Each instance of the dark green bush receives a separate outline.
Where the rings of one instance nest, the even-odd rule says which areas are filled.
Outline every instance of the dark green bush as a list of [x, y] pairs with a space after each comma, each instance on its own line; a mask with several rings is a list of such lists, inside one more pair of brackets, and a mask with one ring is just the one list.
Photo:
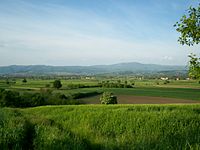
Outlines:
[[165, 79], [164, 84], [167, 84], [171, 82], [169, 80], [166, 80]]
[[133, 88], [134, 87], [134, 83], [130, 84], [129, 85], [127, 81], [124, 82], [126, 83], [123, 83], [119, 82], [119, 81], [115, 83], [116, 82], [110, 82], [106, 81], [108, 82], [102, 81], [102, 83], [99, 83], [100, 88], [101, 87], [108, 88]]
[[88, 88], [101, 87], [101, 85], [99, 84], [95, 85], [91, 85], [77, 84], [69, 84], [67, 85], [68, 89], [73, 89], [84, 88]]
[[78, 104], [80, 103], [76, 100], [71, 99], [68, 97], [66, 95], [57, 93], [57, 94], [48, 93], [48, 92], [45, 93], [44, 91], [39, 93], [32, 93], [24, 92], [23, 94], [19, 94], [19, 92], [11, 91], [2, 91], [4, 90], [0, 91], [0, 106], [5, 107], [23, 107], [21, 108], [28, 107], [33, 107], [47, 105], [59, 105]]
[[25, 78], [21, 81], [24, 83], [27, 83], [27, 80]]
[[94, 96], [101, 94], [100, 92], [94, 91], [94, 92], [80, 93], [75, 93], [71, 95], [73, 99], [78, 99], [87, 97]]
[[0, 105], [4, 107], [10, 106], [11, 107], [15, 107], [19, 105], [18, 101], [19, 102], [20, 101], [20, 97], [19, 92], [11, 91], [4, 91], [0, 93], [2, 94], [1, 95], [0, 97], [1, 97], [0, 101]]
[[57, 89], [61, 88], [62, 86], [61, 81], [59, 80], [55, 80], [53, 83], [53, 87]]

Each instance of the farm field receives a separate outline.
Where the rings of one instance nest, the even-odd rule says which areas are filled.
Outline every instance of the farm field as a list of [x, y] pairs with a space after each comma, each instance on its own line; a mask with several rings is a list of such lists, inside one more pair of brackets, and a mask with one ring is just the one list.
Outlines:
[[27, 148], [36, 149], [100, 149], [200, 149], [200, 105], [194, 104], [189, 105], [111, 105], [107, 106], [99, 105], [60, 106], [45, 106], [33, 108], [20, 109], [8, 108], [4, 108], [0, 109], [0, 147], [4, 149], [29, 149]]
[[[173, 98], [156, 97], [142, 96], [125, 95], [117, 95], [117, 98], [118, 104], [171, 104], [176, 103], [174, 104], [185, 103], [200, 103], [200, 101], [196, 100], [188, 100]], [[79, 99], [80, 103], [83, 104], [100, 104], [100, 96], [91, 96], [93, 97], [83, 98]]]
[[[104, 78], [98, 79], [99, 78], [91, 80], [81, 79], [77, 79], [61, 80], [63, 84], [62, 90], [63, 89], [67, 89], [67, 85], [70, 84], [78, 84], [91, 85], [95, 85], [102, 81], [110, 81], [117, 82], [117, 80], [121, 80], [122, 82], [126, 80], [127, 80], [130, 82], [134, 82], [135, 85], [133, 86], [138, 87], [155, 87], [174, 88], [187, 88], [200, 89], [200, 85], [198, 81], [196, 80], [178, 80], [180, 81], [173, 80], [169, 80], [171, 81], [167, 84], [164, 84], [164, 81], [156, 79], [147, 79], [141, 80], [129, 78], [127, 79], [128, 78], [105, 79]], [[38, 89], [43, 88], [47, 85], [45, 84], [52, 84], [54, 80], [50, 80], [32, 79], [26, 79], [29, 81], [26, 83], [22, 83], [22, 79], [18, 79], [10, 80], [10, 84], [6, 84], [6, 80], [4, 79], [0, 79], [0, 88], [20, 89], [31, 89], [40, 90]], [[12, 83], [15, 82], [14, 84]]]
[[[134, 82], [133, 88], [107, 88], [103, 87], [77, 88], [72, 89], [67, 86], [71, 84], [76, 85], [95, 86], [104, 81], [103, 79], [95, 79], [89, 80], [83, 79], [79, 79], [61, 80], [63, 86], [59, 90], [52, 88], [52, 84], [54, 80], [28, 79], [27, 78], [27, 83], [23, 83], [21, 79], [15, 79], [14, 81], [15, 83], [11, 80], [9, 84], [6, 84], [5, 80], [0, 80], [0, 88], [5, 88], [3, 89], [17, 91], [21, 93], [25, 92], [34, 93], [40, 92], [44, 89], [50, 89], [54, 94], [58, 93], [68, 95], [79, 93], [98, 92], [103, 92], [108, 91], [113, 93], [118, 96], [119, 103], [121, 104], [150, 103], [155, 103], [159, 104], [166, 103], [189, 103], [187, 102], [195, 103], [200, 102], [200, 85], [198, 81], [194, 80], [181, 80], [177, 81], [172, 79], [168, 84], [164, 84], [164, 81], [160, 80], [146, 80], [148, 79], [142, 80], [136, 80], [128, 79], [128, 83]], [[99, 103], [99, 96], [95, 96], [91, 97], [87, 97], [80, 101], [86, 104], [94, 104]], [[117, 82], [118, 79], [111, 79], [107, 81], [113, 82]], [[120, 79], [122, 83], [126, 79]], [[48, 88], [45, 86], [48, 85]]]

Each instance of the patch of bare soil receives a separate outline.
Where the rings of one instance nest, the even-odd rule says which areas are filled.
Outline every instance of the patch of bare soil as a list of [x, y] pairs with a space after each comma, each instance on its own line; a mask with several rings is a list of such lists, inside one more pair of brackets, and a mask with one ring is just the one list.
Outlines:
[[171, 98], [155, 97], [139, 96], [122, 95], [118, 95], [117, 98], [118, 96], [118, 103], [121, 104], [163, 104], [180, 103], [200, 103], [200, 101], [191, 100], [187, 100], [179, 99]]
[[[124, 95], [117, 95], [119, 105], [120, 104], [171, 104], [178, 103], [176, 104], [184, 103], [182, 104], [187, 103], [187, 104], [190, 103], [200, 103], [200, 101], [194, 100], [187, 100], [172, 98], [155, 97], [141, 96]], [[96, 96], [92, 97], [80, 99], [80, 103], [81, 102], [85, 104], [100, 104], [100, 96]]]

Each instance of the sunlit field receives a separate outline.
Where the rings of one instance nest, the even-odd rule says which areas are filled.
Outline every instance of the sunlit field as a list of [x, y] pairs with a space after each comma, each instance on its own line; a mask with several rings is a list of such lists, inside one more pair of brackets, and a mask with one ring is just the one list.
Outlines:
[[200, 149], [200, 109], [199, 105], [120, 105], [113, 105], [109, 106], [95, 105], [83, 105], [81, 106], [48, 106], [35, 108], [21, 109], [4, 108], [0, 110], [0, 147], [4, 149], [19, 149], [31, 147], [31, 149], [113, 149]]

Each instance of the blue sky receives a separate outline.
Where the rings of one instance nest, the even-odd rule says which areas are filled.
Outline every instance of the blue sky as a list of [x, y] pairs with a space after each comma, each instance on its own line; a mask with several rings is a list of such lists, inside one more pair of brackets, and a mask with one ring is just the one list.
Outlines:
[[33, 65], [37, 64], [54, 65], [85, 65], [112, 64], [122, 62], [135, 62], [161, 64], [176, 65], [183, 65], [187, 64], [189, 52], [199, 53], [199, 46], [189, 47], [180, 45], [177, 41], [179, 35], [175, 30], [173, 25], [186, 11], [189, 6], [198, 6], [198, 0], [0, 0], [0, 65]]

